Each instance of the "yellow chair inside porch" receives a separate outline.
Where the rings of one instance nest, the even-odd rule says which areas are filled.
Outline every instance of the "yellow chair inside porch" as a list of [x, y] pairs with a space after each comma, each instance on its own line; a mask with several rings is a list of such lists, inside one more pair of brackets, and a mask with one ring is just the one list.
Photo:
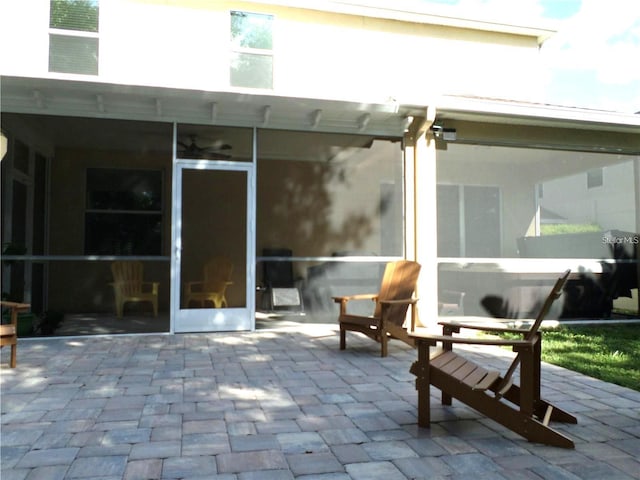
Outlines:
[[158, 316], [158, 296], [159, 282], [144, 282], [144, 269], [142, 261], [116, 261], [111, 264], [111, 269], [114, 281], [110, 284], [114, 290], [115, 298], [116, 314], [118, 318], [122, 318], [125, 304], [131, 302], [137, 303], [142, 302], [150, 303], [152, 305], [154, 317]]
[[184, 303], [184, 307], [189, 308], [192, 302], [204, 308], [209, 301], [215, 308], [227, 307], [226, 291], [228, 287], [234, 283], [231, 280], [233, 269], [233, 264], [230, 259], [223, 257], [214, 257], [205, 264], [203, 270], [203, 281], [190, 281], [185, 283]]

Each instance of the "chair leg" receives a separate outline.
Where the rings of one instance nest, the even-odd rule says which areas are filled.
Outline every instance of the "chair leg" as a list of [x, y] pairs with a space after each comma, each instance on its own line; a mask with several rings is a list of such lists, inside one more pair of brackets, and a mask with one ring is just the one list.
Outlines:
[[10, 368], [16, 368], [17, 360], [17, 347], [16, 343], [11, 345], [10, 364]]
[[346, 332], [345, 330], [341, 325], [340, 330], [340, 350], [345, 350], [346, 346]]
[[422, 342], [418, 341], [416, 345], [418, 352], [418, 359], [411, 367], [410, 372], [417, 377], [415, 383], [418, 394], [418, 425], [421, 427], [430, 428], [430, 358], [429, 360], [430, 350], [429, 345]]
[[157, 317], [158, 315], [158, 304], [157, 300], [156, 300], [152, 302], [154, 317]]
[[387, 334], [384, 330], [380, 332], [381, 353], [381, 357], [386, 357], [388, 354], [388, 336]]

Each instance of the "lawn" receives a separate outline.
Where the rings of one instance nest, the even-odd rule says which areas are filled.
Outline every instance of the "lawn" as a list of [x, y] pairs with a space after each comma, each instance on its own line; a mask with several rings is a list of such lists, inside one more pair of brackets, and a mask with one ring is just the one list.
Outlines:
[[640, 391], [640, 324], [622, 325], [575, 326], [563, 326], [557, 329], [545, 330], [543, 334], [542, 353], [543, 361], [569, 369], [608, 382], [620, 385]]

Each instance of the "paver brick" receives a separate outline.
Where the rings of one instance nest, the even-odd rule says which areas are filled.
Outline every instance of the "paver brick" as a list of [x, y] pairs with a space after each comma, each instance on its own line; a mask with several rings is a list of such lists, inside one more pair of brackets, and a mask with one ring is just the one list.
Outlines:
[[[453, 406], [440, 406], [439, 392], [432, 388], [432, 426], [427, 429], [416, 426], [417, 392], [408, 366], [416, 359], [414, 350], [397, 342], [390, 345], [390, 355], [383, 360], [370, 340], [354, 334], [347, 351], [339, 352], [335, 331], [320, 335], [301, 332], [211, 334], [94, 338], [90, 342], [61, 340], [31, 341], [22, 346], [19, 368], [1, 372], [2, 480], [55, 480], [59, 478], [226, 480], [357, 480], [430, 479], [589, 480], [593, 478], [640, 480], [640, 393], [543, 364], [543, 393], [578, 415], [578, 425], [556, 425], [577, 442], [575, 451], [533, 444], [456, 401]], [[486, 356], [498, 370], [507, 363], [507, 356]]]
[[26, 453], [22, 459], [17, 464], [17, 468], [32, 468], [44, 466], [61, 465], [69, 465], [75, 458], [79, 452], [79, 448], [72, 447], [74, 448], [58, 448], [39, 450], [32, 450]]
[[288, 465], [283, 453], [278, 450], [265, 450], [267, 451], [223, 453], [217, 456], [218, 467], [218, 471], [222, 473], [235, 473], [268, 470], [288, 470]]

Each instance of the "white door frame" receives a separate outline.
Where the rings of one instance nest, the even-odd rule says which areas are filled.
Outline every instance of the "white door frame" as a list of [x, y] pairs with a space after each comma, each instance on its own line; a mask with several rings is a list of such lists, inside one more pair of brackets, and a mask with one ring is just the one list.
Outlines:
[[[177, 127], [174, 123], [174, 140], [172, 197], [171, 300], [171, 314], [170, 329], [171, 333], [223, 331], [253, 331], [255, 327], [255, 271], [256, 259], [255, 248], [256, 188], [255, 163], [256, 149], [256, 128], [253, 129], [253, 162], [218, 161], [182, 159], [176, 158]], [[181, 241], [182, 195], [182, 170], [225, 171], [238, 171], [246, 173], [247, 182], [246, 269], [246, 279], [245, 306], [214, 309], [181, 309], [180, 304], [182, 239]]]

